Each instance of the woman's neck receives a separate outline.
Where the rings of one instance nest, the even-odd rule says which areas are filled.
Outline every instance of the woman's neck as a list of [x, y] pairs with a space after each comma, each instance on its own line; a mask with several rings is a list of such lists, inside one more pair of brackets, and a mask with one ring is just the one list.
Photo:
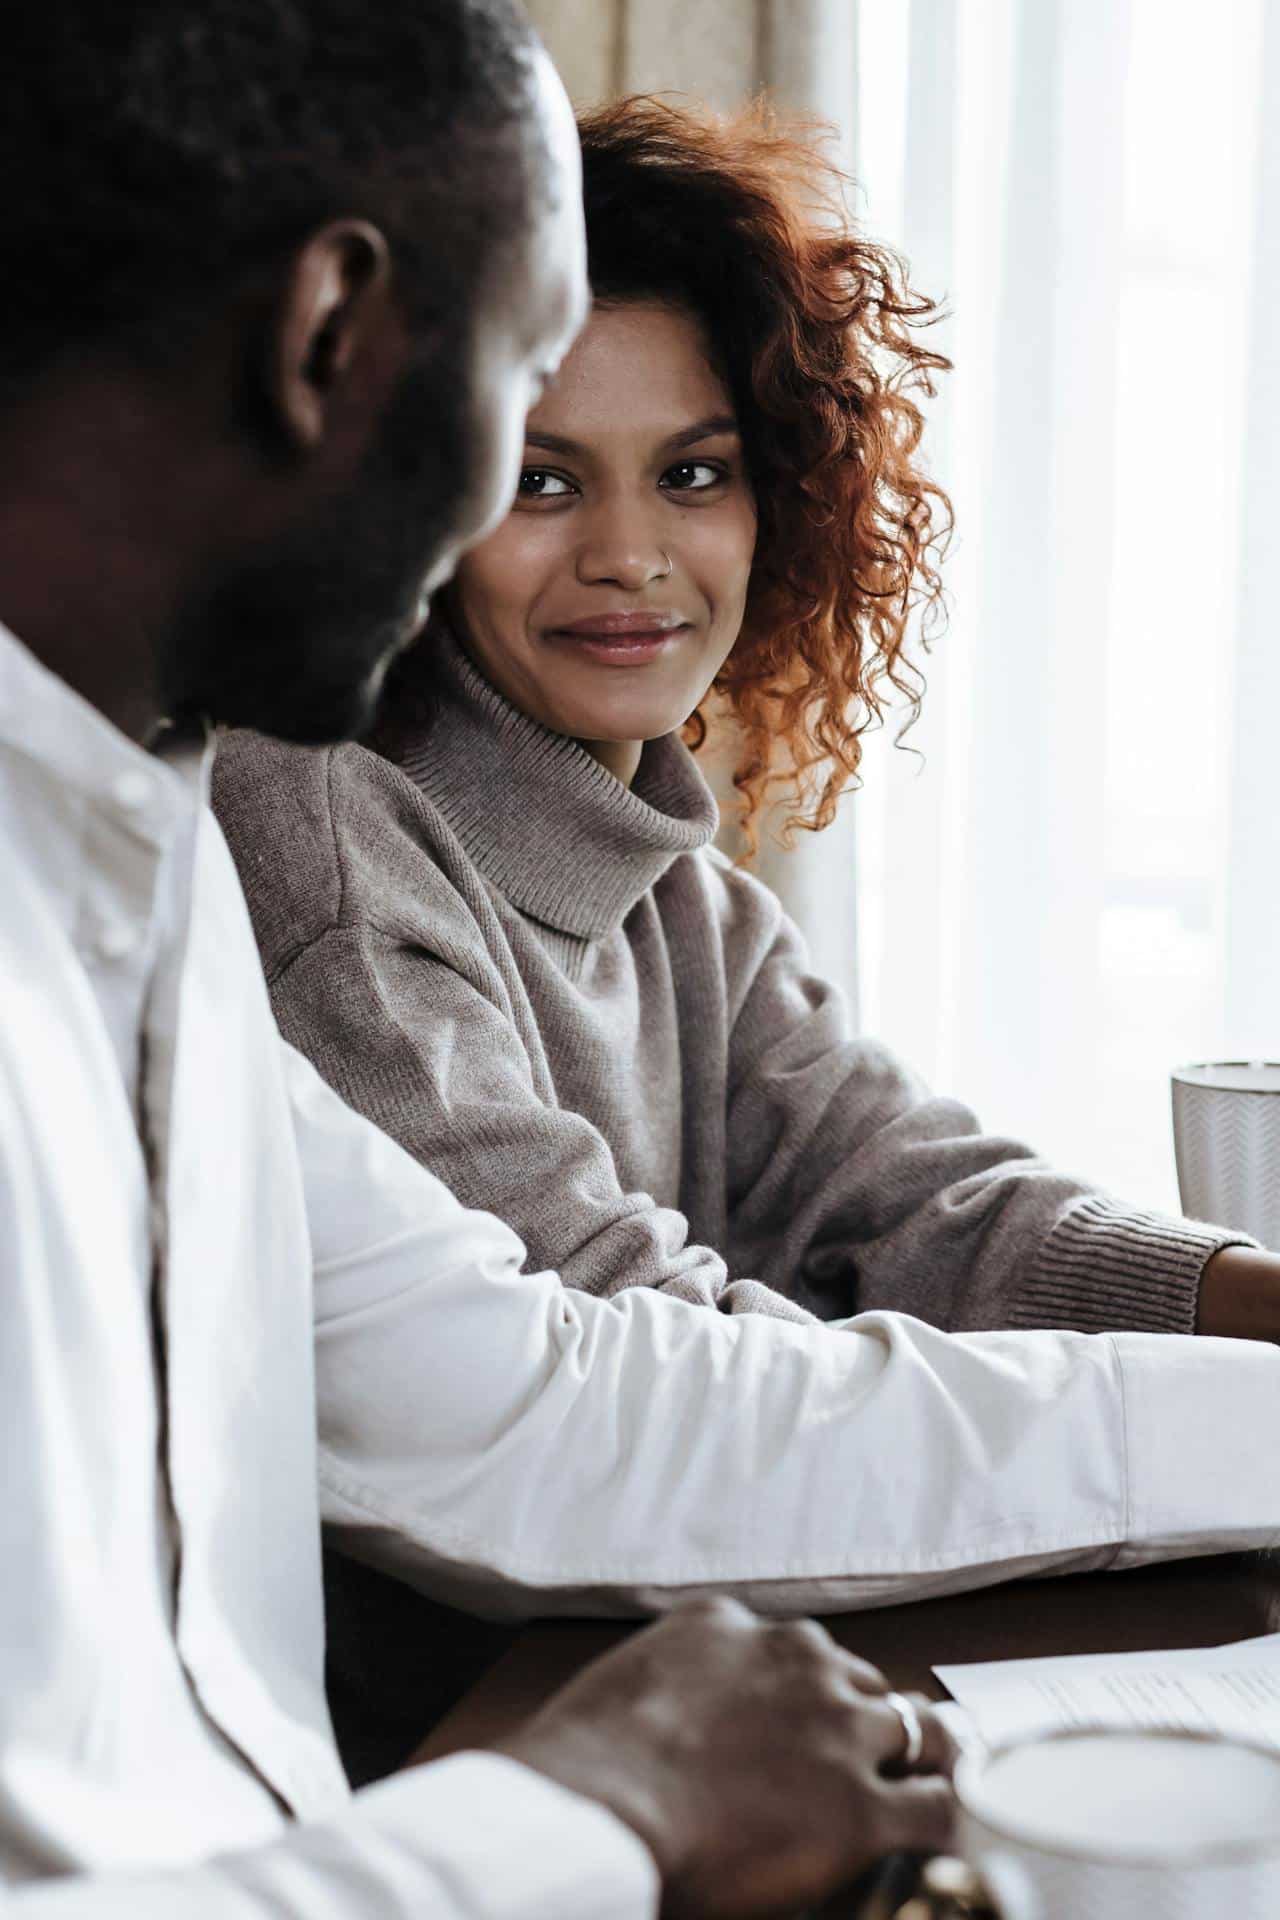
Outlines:
[[640, 741], [605, 741], [579, 740], [578, 744], [607, 771], [613, 775], [624, 787], [630, 788], [633, 782], [640, 763], [644, 743]]
[[[630, 789], [637, 773], [644, 746], [644, 741], [614, 741], [577, 738], [576, 743], [623, 786]], [[465, 624], [447, 592], [438, 603], [435, 617], [479, 674], [485, 678], [485, 670], [468, 639]], [[424, 679], [424, 670], [429, 673], [429, 658], [421, 642], [392, 667], [389, 685], [394, 687], [393, 705], [403, 698], [406, 685]], [[430, 646], [430, 628], [425, 643]]]

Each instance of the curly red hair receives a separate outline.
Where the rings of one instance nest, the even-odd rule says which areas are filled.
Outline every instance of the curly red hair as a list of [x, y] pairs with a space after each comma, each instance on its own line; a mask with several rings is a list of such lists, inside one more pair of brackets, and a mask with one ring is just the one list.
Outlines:
[[[714, 684], [738, 725], [740, 750], [734, 779], [750, 844], [763, 800], [779, 782], [793, 792], [788, 824], [820, 829], [831, 822], [840, 794], [856, 782], [863, 734], [895, 695], [906, 701], [908, 725], [919, 709], [924, 679], [903, 652], [916, 611], [926, 646], [942, 606], [938, 564], [951, 526], [948, 497], [926, 476], [918, 456], [924, 421], [919, 402], [950, 363], [914, 336], [940, 315], [936, 304], [911, 289], [902, 259], [859, 234], [847, 215], [847, 180], [821, 153], [811, 124], [783, 124], [763, 101], [721, 118], [645, 97], [630, 97], [580, 116], [590, 276], [598, 300], [654, 299], [686, 308], [699, 319], [734, 399], [760, 518], [744, 628]], [[685, 729], [693, 747], [706, 738], [707, 717], [700, 709]]]

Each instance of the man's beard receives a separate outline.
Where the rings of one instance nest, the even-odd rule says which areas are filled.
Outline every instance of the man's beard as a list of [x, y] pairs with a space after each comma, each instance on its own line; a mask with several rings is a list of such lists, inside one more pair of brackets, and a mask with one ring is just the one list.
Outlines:
[[465, 387], [456, 367], [444, 372], [437, 361], [430, 374], [411, 373], [401, 382], [358, 481], [304, 526], [272, 539], [209, 581], [181, 612], [161, 647], [160, 668], [166, 716], [179, 723], [202, 721], [247, 727], [301, 744], [324, 744], [357, 736], [369, 728], [387, 667], [415, 632], [423, 587], [449, 542], [468, 479]]

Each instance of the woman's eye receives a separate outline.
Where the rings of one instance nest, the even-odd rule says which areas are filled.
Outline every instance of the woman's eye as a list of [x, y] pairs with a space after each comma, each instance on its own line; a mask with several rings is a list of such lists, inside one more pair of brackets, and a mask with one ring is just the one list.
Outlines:
[[688, 462], [668, 468], [662, 477], [662, 485], [672, 491], [701, 491], [720, 483], [725, 477], [724, 470], [718, 466], [704, 462]]
[[562, 477], [546, 470], [534, 468], [524, 468], [520, 473], [517, 492], [519, 498], [530, 499], [560, 498], [568, 495], [575, 489]]

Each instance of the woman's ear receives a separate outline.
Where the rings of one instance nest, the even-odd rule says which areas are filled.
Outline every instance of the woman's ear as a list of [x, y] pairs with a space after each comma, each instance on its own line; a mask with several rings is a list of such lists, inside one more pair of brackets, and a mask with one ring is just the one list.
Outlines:
[[301, 450], [312, 450], [323, 442], [345, 380], [367, 350], [376, 346], [390, 316], [390, 249], [381, 231], [367, 221], [352, 218], [333, 221], [314, 233], [295, 255], [279, 306], [268, 368], [268, 400], [288, 440]]

